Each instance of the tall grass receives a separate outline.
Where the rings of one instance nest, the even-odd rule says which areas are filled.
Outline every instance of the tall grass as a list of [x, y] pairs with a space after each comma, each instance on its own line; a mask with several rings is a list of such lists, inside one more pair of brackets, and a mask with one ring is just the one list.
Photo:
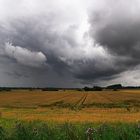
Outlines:
[[9, 121], [8, 123], [11, 123], [11, 124], [7, 125], [7, 123], [5, 119], [4, 121], [0, 121], [1, 126], [0, 127], [0, 140], [140, 140], [140, 124], [99, 124], [97, 125], [88, 123], [78, 124], [73, 124], [69, 123], [59, 124], [51, 123], [53, 124], [47, 123], [49, 124], [42, 122], [29, 122], [13, 121], [12, 123]]

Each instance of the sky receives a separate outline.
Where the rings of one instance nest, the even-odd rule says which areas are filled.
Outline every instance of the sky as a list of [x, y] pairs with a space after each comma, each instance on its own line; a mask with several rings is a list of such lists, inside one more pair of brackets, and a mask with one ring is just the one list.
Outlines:
[[78, 87], [98, 85], [103, 86], [119, 83], [123, 84], [124, 86], [129, 85], [136, 86], [140, 85], [140, 1], [138, 0], [80, 0], [0, 0], [0, 86], [33, 87]]

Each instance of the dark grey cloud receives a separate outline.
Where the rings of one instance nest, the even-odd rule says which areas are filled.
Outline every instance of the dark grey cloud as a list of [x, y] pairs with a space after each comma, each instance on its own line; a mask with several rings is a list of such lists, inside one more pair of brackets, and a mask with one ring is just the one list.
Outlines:
[[110, 1], [107, 1], [107, 5], [103, 7], [104, 8], [93, 12], [90, 21], [92, 28], [91, 33], [93, 37], [98, 43], [102, 45], [106, 48], [112, 53], [115, 55], [126, 57], [133, 59], [137, 61], [140, 57], [139, 52], [140, 54], [140, 12], [139, 8], [140, 4], [137, 0], [134, 0], [133, 2], [129, 0], [129, 1], [118, 0], [115, 4], [112, 0], [108, 0]]
[[[82, 73], [87, 73], [87, 76], [85, 75], [80, 74], [80, 77], [84, 76], [85, 79], [89, 77], [90, 79], [92, 74], [96, 77], [97, 75], [97, 80], [100, 76], [101, 77], [100, 79], [108, 78], [109, 77], [113, 79], [115, 75], [119, 77], [122, 72], [129, 70], [133, 70], [136, 66], [140, 64], [140, 13], [139, 15], [140, 11], [139, 9], [140, 5], [139, 1], [136, 0], [132, 1], [134, 2], [130, 1], [117, 0], [114, 5], [114, 1], [110, 0], [106, 2], [100, 7], [95, 8], [97, 9], [93, 9], [93, 11], [90, 15], [89, 21], [91, 26], [91, 30], [89, 31], [94, 41], [98, 43], [105, 49], [107, 49], [108, 53], [115, 57], [114, 62], [113, 68], [110, 69], [110, 67], [106, 69], [106, 66], [103, 66], [103, 69], [95, 69], [95, 71], [91, 72], [89, 71], [91, 70], [86, 70]], [[88, 66], [89, 69], [92, 69], [91, 66]]]
[[[75, 80], [70, 72], [68, 64], [61, 60], [61, 55], [65, 53], [67, 51], [63, 50], [68, 46], [74, 47], [73, 45], [75, 41], [71, 39], [69, 35], [65, 33], [61, 36], [56, 32], [51, 31], [52, 27], [48, 24], [42, 25], [44, 20], [44, 16], [42, 20], [39, 15], [37, 19], [33, 17], [33, 18], [29, 19], [27, 18], [21, 19], [17, 19], [14, 21], [9, 21], [9, 26], [6, 26], [1, 29], [5, 32], [0, 32], [0, 36], [5, 39], [0, 41], [1, 45], [1, 56], [4, 60], [1, 64], [4, 70], [5, 71], [3, 75], [5, 75], [15, 81], [21, 80], [22, 81], [17, 83], [18, 86], [23, 84], [23, 86], [27, 85], [40, 86], [59, 86], [63, 87], [64, 86], [68, 87], [70, 85], [75, 86], [77, 85], [66, 82], [67, 81], [75, 81]], [[10, 63], [12, 65], [7, 68], [6, 63]], [[11, 85], [15, 85], [14, 82], [10, 82], [10, 79], [9, 81]], [[70, 30], [71, 29], [74, 28], [70, 26]], [[3, 80], [7, 81], [6, 79]], [[7, 42], [9, 41], [10, 43]], [[8, 60], [9, 62], [6, 61]]]
[[[95, 83], [103, 85], [107, 82], [110, 83], [120, 82], [127, 84], [128, 79], [137, 85], [140, 82], [135, 82], [135, 77], [131, 76], [127, 78], [126, 74], [131, 74], [138, 76], [139, 69], [140, 51], [140, 17], [140, 2], [137, 0], [127, 2], [122, 0], [118, 0], [114, 5], [114, 0], [102, 1], [92, 0], [86, 1], [85, 0], [69, 1], [59, 0], [59, 2], [53, 1], [43, 1], [42, 3], [38, 0], [35, 1], [31, 0], [30, 2], [26, 0], [19, 2], [16, 0], [11, 4], [10, 0], [0, 1], [0, 24], [0, 64], [1, 68], [0, 73], [1, 79], [0, 84], [4, 85], [25, 86], [50, 86], [71, 87], [82, 86], [86, 84], [91, 85]], [[9, 2], [11, 5], [7, 5]], [[13, 8], [13, 11], [9, 10]]]

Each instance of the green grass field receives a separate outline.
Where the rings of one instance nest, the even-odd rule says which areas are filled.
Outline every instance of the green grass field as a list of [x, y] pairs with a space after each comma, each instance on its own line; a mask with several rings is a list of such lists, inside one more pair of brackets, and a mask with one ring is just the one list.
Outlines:
[[30, 122], [11, 120], [5, 119], [1, 119], [0, 122], [1, 126], [0, 127], [0, 140], [140, 140], [140, 123], [131, 124], [123, 123], [110, 124], [106, 123], [101, 124], [87, 123], [76, 123], [76, 124], [65, 122], [67, 123], [56, 123], [50, 122], [52, 123], [46, 123], [39, 121], [34, 121]]

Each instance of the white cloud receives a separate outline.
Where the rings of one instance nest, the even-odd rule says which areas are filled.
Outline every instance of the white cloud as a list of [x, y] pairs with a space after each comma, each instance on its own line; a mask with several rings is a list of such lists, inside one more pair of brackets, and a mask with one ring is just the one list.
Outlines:
[[23, 48], [19, 46], [15, 46], [8, 42], [9, 43], [5, 43], [4, 52], [5, 50], [5, 55], [6, 55], [11, 58], [15, 59], [18, 63], [29, 66], [34, 67], [39, 67], [45, 64], [45, 63], [47, 59], [45, 55], [41, 52], [33, 52], [25, 48]]

